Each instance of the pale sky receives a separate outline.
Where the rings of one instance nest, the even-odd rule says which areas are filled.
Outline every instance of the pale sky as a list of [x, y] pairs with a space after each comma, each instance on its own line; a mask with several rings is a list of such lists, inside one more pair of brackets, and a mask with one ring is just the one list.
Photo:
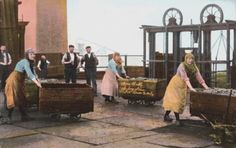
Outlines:
[[[67, 0], [68, 6], [68, 43], [77, 45], [78, 42], [84, 42], [86, 45], [92, 42], [102, 46], [94, 46], [94, 51], [99, 50], [100, 53], [103, 50], [110, 49], [116, 51], [118, 51], [123, 54], [142, 54], [143, 50], [143, 32], [138, 28], [142, 25], [156, 25], [162, 26], [162, 17], [164, 13], [168, 8], [173, 7], [180, 9], [183, 15], [183, 24], [190, 24], [190, 20], [192, 19], [194, 24], [200, 23], [200, 13], [204, 6], [214, 3], [219, 5], [223, 9], [224, 15], [224, 20], [227, 19], [236, 20], [236, 0]], [[163, 50], [163, 42], [161, 34], [157, 43], [157, 50]], [[189, 42], [189, 38], [185, 35], [182, 39], [182, 46], [188, 46]], [[216, 33], [215, 38], [220, 34]]]

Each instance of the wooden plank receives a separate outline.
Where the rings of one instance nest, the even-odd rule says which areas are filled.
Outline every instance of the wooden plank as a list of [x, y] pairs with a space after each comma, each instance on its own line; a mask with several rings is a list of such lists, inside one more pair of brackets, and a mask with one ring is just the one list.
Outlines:
[[228, 118], [230, 123], [235, 124], [236, 124], [236, 90], [233, 90], [232, 93], [231, 100], [229, 108], [229, 113]]
[[218, 30], [227, 30], [227, 28], [232, 29], [236, 29], [236, 23], [218, 23], [220, 24], [216, 23], [218, 24], [202, 24], [190, 25], [174, 26], [147, 26], [147, 25], [145, 26], [143, 25], [142, 29], [144, 29], [148, 32], [155, 32], [153, 33], [162, 32], [166, 32], [166, 30], [169, 32], [176, 32], [180, 31], [178, 32], [191, 31], [198, 31], [200, 26], [202, 31], [206, 30], [210, 31], [211, 29], [211, 31]]

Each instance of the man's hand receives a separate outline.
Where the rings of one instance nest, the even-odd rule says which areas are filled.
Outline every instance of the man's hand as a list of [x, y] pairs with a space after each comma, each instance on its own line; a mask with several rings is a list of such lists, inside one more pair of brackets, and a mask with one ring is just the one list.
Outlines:
[[1, 65], [6, 65], [6, 63], [2, 62], [0, 62]]

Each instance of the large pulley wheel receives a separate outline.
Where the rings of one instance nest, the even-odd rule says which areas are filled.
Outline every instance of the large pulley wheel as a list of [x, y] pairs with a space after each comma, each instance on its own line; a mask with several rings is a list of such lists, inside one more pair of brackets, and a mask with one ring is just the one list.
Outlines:
[[183, 20], [183, 16], [180, 10], [176, 8], [170, 8], [166, 10], [163, 16], [163, 25], [166, 26], [182, 25]]
[[202, 10], [200, 14], [200, 20], [201, 24], [205, 24], [218, 23], [222, 23], [223, 21], [224, 16], [223, 13], [222, 9], [217, 5], [215, 4], [208, 4], [210, 5], [206, 5]]

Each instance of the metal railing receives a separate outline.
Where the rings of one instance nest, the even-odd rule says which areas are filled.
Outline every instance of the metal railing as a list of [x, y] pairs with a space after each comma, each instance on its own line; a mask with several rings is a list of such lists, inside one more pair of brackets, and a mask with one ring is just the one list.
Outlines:
[[[123, 65], [126, 66], [143, 66], [143, 55], [121, 55], [121, 57], [123, 61]], [[109, 59], [109, 55], [96, 55], [98, 59], [99, 63], [97, 67], [98, 70], [105, 70], [103, 69], [107, 68]]]

